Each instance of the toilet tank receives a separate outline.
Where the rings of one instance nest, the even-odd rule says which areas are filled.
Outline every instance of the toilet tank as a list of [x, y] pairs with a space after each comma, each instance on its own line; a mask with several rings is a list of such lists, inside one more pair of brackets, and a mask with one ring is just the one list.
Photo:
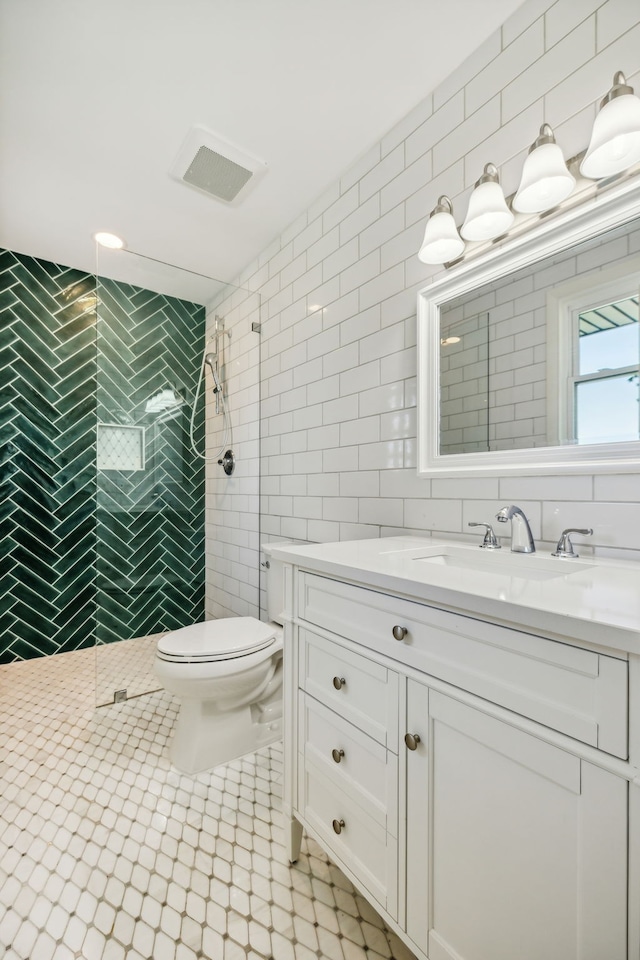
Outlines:
[[283, 613], [285, 600], [284, 595], [284, 570], [282, 561], [275, 559], [272, 555], [272, 547], [281, 546], [287, 541], [282, 541], [276, 544], [264, 543], [261, 547], [268, 565], [264, 567], [266, 579], [267, 620], [273, 622], [283, 625]]

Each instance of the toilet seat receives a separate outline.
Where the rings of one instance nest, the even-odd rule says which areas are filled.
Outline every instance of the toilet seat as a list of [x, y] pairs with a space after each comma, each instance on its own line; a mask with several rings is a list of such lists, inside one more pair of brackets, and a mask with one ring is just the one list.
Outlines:
[[179, 663], [206, 663], [239, 658], [255, 653], [272, 645], [278, 634], [278, 627], [258, 620], [252, 617], [233, 617], [196, 623], [169, 633], [158, 640], [156, 651], [158, 657], [165, 661]]

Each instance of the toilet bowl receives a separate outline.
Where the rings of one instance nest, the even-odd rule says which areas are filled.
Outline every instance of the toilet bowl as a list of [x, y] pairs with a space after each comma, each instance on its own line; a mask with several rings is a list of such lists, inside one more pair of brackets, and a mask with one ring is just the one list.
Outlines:
[[[182, 772], [194, 774], [241, 756], [280, 738], [282, 734], [282, 653], [283, 645], [281, 619], [283, 604], [281, 563], [270, 559], [268, 569], [267, 604], [271, 622], [264, 622], [251, 617], [236, 617], [200, 622], [166, 634], [158, 641], [154, 665], [156, 675], [165, 689], [180, 699], [180, 709], [169, 751], [171, 763]], [[270, 557], [270, 551], [266, 544], [262, 550]]]

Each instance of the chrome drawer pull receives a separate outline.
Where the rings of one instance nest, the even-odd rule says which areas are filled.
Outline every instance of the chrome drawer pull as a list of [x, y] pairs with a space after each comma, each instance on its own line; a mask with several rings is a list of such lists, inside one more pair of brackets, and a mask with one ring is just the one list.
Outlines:
[[340, 690], [344, 686], [347, 684], [345, 678], [341, 678], [334, 676], [332, 681], [333, 685], [336, 690]]
[[345, 754], [343, 749], [333, 749], [331, 754], [333, 759], [335, 763], [340, 763]]
[[418, 744], [422, 741], [418, 734], [413, 734], [407, 733], [404, 738], [405, 743], [408, 748], [414, 752], [417, 748]]
[[405, 638], [408, 633], [408, 628], [398, 625], [394, 625], [392, 629], [392, 633], [395, 640], [401, 641]]
[[345, 822], [343, 819], [339, 820], [334, 819], [332, 822], [333, 829], [336, 834], [340, 834], [345, 826]]

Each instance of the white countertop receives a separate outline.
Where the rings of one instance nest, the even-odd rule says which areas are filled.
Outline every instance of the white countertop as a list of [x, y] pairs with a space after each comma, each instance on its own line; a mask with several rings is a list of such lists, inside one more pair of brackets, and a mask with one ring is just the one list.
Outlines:
[[582, 557], [577, 560], [554, 558], [544, 553], [514, 554], [506, 547], [499, 551], [480, 550], [477, 545], [439, 539], [412, 537], [389, 538], [317, 544], [271, 544], [270, 549], [276, 558], [312, 571], [462, 613], [473, 615], [509, 626], [625, 652], [640, 653], [640, 562]]

